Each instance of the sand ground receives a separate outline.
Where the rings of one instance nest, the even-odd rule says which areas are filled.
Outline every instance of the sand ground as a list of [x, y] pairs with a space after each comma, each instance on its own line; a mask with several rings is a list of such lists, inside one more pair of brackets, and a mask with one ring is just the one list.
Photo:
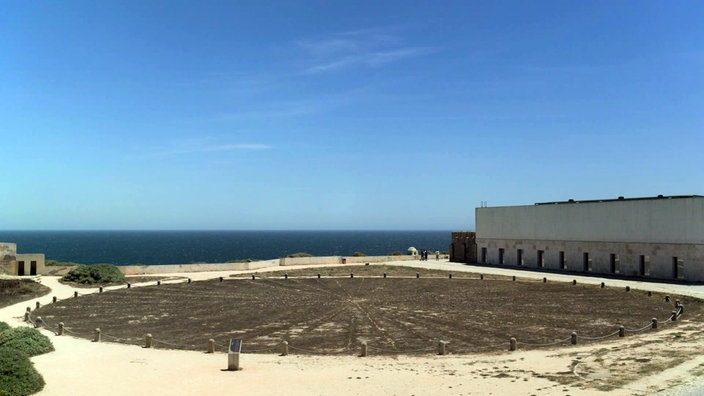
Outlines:
[[[263, 395], [426, 395], [441, 394], [464, 395], [649, 395], [670, 387], [666, 394], [698, 394], [704, 381], [704, 357], [699, 352], [704, 342], [704, 324], [685, 321], [679, 325], [660, 332], [613, 339], [596, 345], [478, 355], [425, 355], [396, 357], [316, 356], [245, 354], [240, 355], [241, 371], [227, 371], [227, 354], [221, 351], [214, 354], [147, 348], [104, 342], [96, 343], [68, 336], [58, 336], [44, 329], [57, 351], [31, 359], [47, 383], [40, 395], [114, 395], [137, 394], [174, 395], [218, 394]], [[392, 264], [420, 266], [456, 272], [465, 271], [541, 278], [545, 276], [552, 280], [606, 283], [611, 286], [657, 291], [704, 298], [704, 286], [676, 285], [539, 273], [472, 266], [431, 260], [426, 262], [400, 262]], [[24, 307], [50, 303], [52, 297], [65, 298], [73, 296], [74, 288], [58, 283], [58, 277], [44, 277], [41, 282], [53, 291], [44, 297], [0, 309], [0, 320], [15, 326], [23, 325]], [[285, 269], [273, 268], [251, 271], [206, 272], [168, 275], [189, 277], [195, 280], [210, 279], [233, 274]], [[91, 291], [81, 288], [80, 294]]]

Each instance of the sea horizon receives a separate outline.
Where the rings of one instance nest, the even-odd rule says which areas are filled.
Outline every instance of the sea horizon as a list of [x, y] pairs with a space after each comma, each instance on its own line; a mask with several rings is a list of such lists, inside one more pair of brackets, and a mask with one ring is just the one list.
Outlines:
[[409, 247], [445, 252], [449, 249], [452, 231], [438, 230], [17, 230], [13, 231], [0, 231], [0, 241], [17, 244], [17, 253], [44, 253], [47, 260], [87, 264], [108, 263], [119, 265], [151, 265], [209, 263], [222, 263], [238, 260], [263, 260], [274, 259], [296, 253], [306, 253], [316, 256], [351, 256], [357, 252], [372, 256], [396, 253], [406, 254]]

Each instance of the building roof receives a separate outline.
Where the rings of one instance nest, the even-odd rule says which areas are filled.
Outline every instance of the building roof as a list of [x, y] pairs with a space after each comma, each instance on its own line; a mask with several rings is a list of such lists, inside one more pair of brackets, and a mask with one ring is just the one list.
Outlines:
[[535, 203], [535, 205], [547, 205], [562, 204], [585, 203], [599, 203], [604, 202], [627, 201], [652, 200], [673, 199], [696, 198], [704, 198], [704, 196], [700, 195], [677, 195], [669, 196], [659, 195], [655, 197], [645, 197], [627, 198], [620, 196], [614, 199], [607, 199], [585, 200], [578, 200], [570, 199], [567, 201], [543, 202], [539, 203]]

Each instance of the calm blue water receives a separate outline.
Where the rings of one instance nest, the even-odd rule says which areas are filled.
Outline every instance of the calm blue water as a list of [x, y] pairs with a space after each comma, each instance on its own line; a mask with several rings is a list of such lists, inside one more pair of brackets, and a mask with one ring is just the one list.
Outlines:
[[420, 249], [447, 251], [451, 242], [451, 231], [0, 231], [0, 241], [16, 243], [18, 253], [45, 253], [47, 260], [68, 261], [87, 264], [108, 263], [119, 265], [146, 264], [180, 264], [202, 262], [216, 263], [240, 259], [272, 259], [303, 251], [318, 256], [339, 255], [344, 256], [359, 251], [369, 255], [384, 255], [394, 251], [405, 253], [410, 245]]

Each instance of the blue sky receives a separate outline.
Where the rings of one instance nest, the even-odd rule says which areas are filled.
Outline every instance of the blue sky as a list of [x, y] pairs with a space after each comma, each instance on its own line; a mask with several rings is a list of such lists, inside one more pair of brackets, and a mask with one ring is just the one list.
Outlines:
[[5, 0], [0, 2], [0, 229], [416, 229], [461, 230], [474, 228], [474, 209], [484, 200], [491, 206], [529, 204], [542, 201], [704, 193], [704, 1], [155, 1], [76, 1], [60, 2]]

